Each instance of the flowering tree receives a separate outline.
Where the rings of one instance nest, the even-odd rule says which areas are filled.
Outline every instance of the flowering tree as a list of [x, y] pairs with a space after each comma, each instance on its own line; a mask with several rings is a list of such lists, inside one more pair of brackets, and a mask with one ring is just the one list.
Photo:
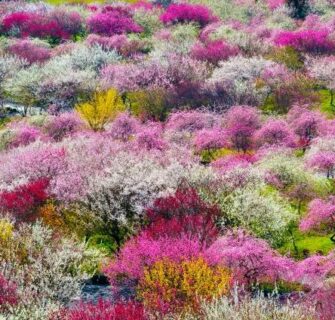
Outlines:
[[47, 46], [39, 45], [38, 44], [28, 40], [18, 40], [18, 41], [14, 43], [7, 47], [8, 52], [20, 58], [28, 61], [28, 63], [32, 64], [36, 62], [41, 63], [42, 63], [46, 61], [51, 58], [51, 54], [50, 50]]
[[222, 267], [210, 267], [203, 258], [177, 263], [167, 260], [157, 261], [152, 267], [145, 270], [144, 276], [139, 285], [139, 294], [142, 298], [146, 307], [153, 312], [158, 312], [161, 316], [173, 312], [186, 312], [191, 310], [193, 312], [199, 309], [201, 300], [211, 300], [228, 294], [231, 279], [229, 271]]
[[157, 239], [153, 239], [149, 237], [144, 233], [129, 240], [122, 248], [114, 260], [104, 270], [113, 284], [118, 285], [123, 282], [137, 281], [143, 277], [146, 268], [152, 266], [155, 262], [167, 259], [171, 261], [178, 262], [186, 260], [190, 260], [201, 257], [203, 253], [203, 247], [199, 241], [186, 235], [182, 235], [177, 238], [171, 238], [164, 236]]
[[184, 3], [178, 4], [171, 4], [164, 13], [160, 16], [161, 21], [166, 24], [178, 23], [189, 22], [197, 22], [202, 27], [211, 22], [215, 21], [215, 18], [212, 13], [207, 7], [200, 5], [196, 5]]
[[[333, 231], [335, 227], [335, 199], [332, 197], [326, 201], [320, 199], [316, 199], [312, 201], [309, 205], [308, 213], [306, 217], [303, 218], [300, 224], [300, 229], [303, 231], [307, 231], [315, 229], [318, 230], [322, 229], [329, 230]], [[335, 242], [335, 233], [331, 238], [332, 241]]]
[[62, 113], [62, 114], [48, 118], [47, 122], [44, 127], [48, 135], [56, 141], [59, 141], [66, 137], [71, 135], [78, 131], [82, 128], [83, 124], [79, 118], [75, 113]]
[[227, 107], [228, 106], [243, 104], [252, 105], [258, 105], [266, 98], [266, 90], [257, 88], [257, 81], [266, 69], [274, 68], [277, 65], [272, 61], [257, 57], [248, 58], [240, 56], [235, 57], [231, 57], [229, 60], [220, 62], [219, 67], [214, 70], [210, 78], [206, 82], [206, 88], [213, 97], [215, 103], [220, 104]]
[[137, 133], [140, 129], [140, 124], [138, 120], [136, 118], [132, 117], [127, 113], [121, 113], [112, 123], [110, 127], [106, 129], [106, 134], [111, 135], [114, 139], [118, 139], [122, 141], [127, 141]]
[[320, 152], [310, 155], [307, 162], [309, 166], [310, 166], [317, 169], [322, 172], [326, 175], [328, 179], [333, 179], [334, 177], [335, 163], [335, 153], [331, 151], [320, 151]]
[[259, 283], [263, 281], [274, 281], [281, 279], [285, 279], [289, 270], [292, 266], [293, 262], [286, 258], [280, 256], [274, 251], [273, 251], [265, 241], [254, 238], [250, 236], [242, 230], [239, 230], [235, 233], [230, 233], [225, 236], [220, 238], [206, 251], [206, 256], [212, 264], [221, 264], [229, 268], [233, 271], [233, 276], [236, 282], [243, 283], [249, 286], [258, 282]]
[[289, 147], [295, 146], [295, 138], [293, 133], [290, 129], [285, 121], [279, 120], [271, 120], [271, 119], [265, 123], [255, 134], [255, 138], [256, 144], [261, 145], [259, 146], [266, 145], [281, 145]]
[[326, 29], [321, 30], [311, 30], [289, 31], [284, 31], [278, 34], [275, 39], [275, 44], [279, 46], [291, 46], [300, 51], [301, 51], [313, 54], [323, 54], [332, 53], [335, 48], [335, 42], [331, 39], [329, 31]]
[[115, 10], [106, 12], [94, 14], [88, 18], [87, 23], [89, 31], [93, 33], [105, 36], [111, 36], [116, 34], [131, 33], [129, 32], [137, 33], [142, 32], [142, 28], [134, 22], [132, 18], [128, 15], [118, 10]]
[[198, 42], [192, 47], [191, 51], [191, 55], [196, 59], [200, 60], [207, 61], [215, 65], [218, 65], [219, 61], [223, 61], [228, 59], [229, 57], [237, 55], [239, 51], [237, 47], [232, 46], [222, 40], [216, 40], [214, 41], [210, 41], [203, 44]]
[[96, 92], [92, 100], [88, 102], [77, 105], [76, 109], [81, 117], [88, 123], [92, 130], [96, 131], [103, 130], [105, 125], [116, 117], [118, 113], [124, 111], [125, 108], [121, 98], [118, 93], [115, 89], [111, 89], [106, 92]]
[[330, 56], [318, 59], [314, 59], [311, 64], [309, 68], [309, 71], [312, 77], [316, 78], [318, 80], [324, 85], [328, 88], [330, 95], [331, 99], [330, 100], [330, 107], [335, 108], [334, 96], [335, 84], [333, 75], [335, 71], [335, 61], [334, 57]]
[[154, 201], [153, 205], [146, 210], [146, 215], [150, 225], [145, 230], [146, 234], [154, 238], [158, 238], [162, 236], [177, 237], [182, 234], [185, 234], [199, 239], [202, 243], [209, 243], [213, 241], [218, 234], [219, 231], [217, 225], [220, 214], [219, 208], [213, 205], [208, 204], [202, 200], [194, 189], [185, 189], [181, 188], [177, 190], [175, 194], [164, 198], [159, 198]]
[[42, 204], [46, 200], [48, 196], [46, 190], [49, 183], [47, 179], [41, 179], [18, 187], [12, 191], [7, 191], [0, 193], [0, 210], [5, 213], [8, 212], [12, 214], [18, 221], [28, 220], [32, 220], [32, 215], [38, 206]]
[[227, 113], [224, 120], [225, 122], [225, 133], [226, 137], [230, 140], [231, 145], [239, 151], [243, 151], [245, 153], [251, 147], [252, 143], [252, 136], [256, 130], [260, 125], [257, 111], [254, 108], [246, 106], [235, 106], [230, 109]]
[[204, 129], [197, 132], [194, 139], [194, 144], [197, 151], [200, 152], [205, 150], [209, 151], [217, 149], [224, 147], [225, 143], [224, 131], [220, 128], [215, 128], [211, 129]]
[[196, 111], [181, 111], [179, 112], [171, 113], [166, 123], [166, 128], [170, 130], [177, 131], [184, 131], [192, 133], [202, 129], [212, 129], [215, 125], [219, 124], [220, 119], [214, 114]]
[[310, 144], [313, 138], [317, 137], [324, 122], [324, 118], [321, 114], [317, 112], [311, 111], [303, 107], [295, 106], [290, 111], [288, 115], [288, 119], [291, 126], [297, 135], [299, 136], [300, 140], [299, 142], [305, 152], [305, 150]]

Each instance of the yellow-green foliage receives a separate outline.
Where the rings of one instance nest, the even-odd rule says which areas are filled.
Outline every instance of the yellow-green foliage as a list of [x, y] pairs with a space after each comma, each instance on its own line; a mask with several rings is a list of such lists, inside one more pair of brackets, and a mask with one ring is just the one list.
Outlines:
[[282, 47], [273, 49], [271, 53], [267, 55], [266, 59], [267, 58], [274, 61], [285, 65], [289, 68], [295, 70], [302, 68], [304, 65], [303, 59], [301, 55], [298, 51], [291, 47], [285, 46], [287, 47]]
[[198, 309], [202, 300], [208, 300], [222, 296], [228, 293], [231, 276], [230, 272], [226, 269], [221, 267], [211, 267], [205, 262], [203, 258], [199, 258], [191, 261], [184, 261], [180, 263], [173, 262], [169, 260], [162, 260], [157, 262], [150, 268], [145, 271], [144, 276], [140, 283], [139, 290], [139, 295], [143, 300], [146, 307], [154, 312], [161, 311], [160, 308], [163, 305], [167, 306], [171, 312], [193, 312]]
[[125, 106], [121, 98], [116, 89], [109, 89], [108, 91], [96, 92], [91, 100], [87, 102], [77, 105], [76, 109], [80, 116], [88, 123], [91, 128], [95, 131], [103, 130], [105, 125], [110, 121], [114, 119], [120, 112], [125, 111]]
[[12, 223], [7, 219], [0, 219], [0, 243], [2, 243], [6, 242], [12, 238], [13, 236], [14, 227]]
[[158, 120], [164, 120], [167, 113], [167, 108], [166, 93], [164, 89], [153, 89], [149, 91], [143, 90], [131, 92], [127, 93], [127, 98], [131, 112], [136, 116], [143, 119], [149, 119], [147, 118]]
[[332, 108], [330, 101], [331, 101], [330, 91], [325, 89], [321, 89], [323, 90], [319, 90], [318, 93], [320, 97], [320, 106], [317, 106], [316, 110], [317, 109], [318, 109], [323, 113], [325, 114], [327, 118], [332, 119], [333, 119], [335, 115], [335, 111], [333, 106]]

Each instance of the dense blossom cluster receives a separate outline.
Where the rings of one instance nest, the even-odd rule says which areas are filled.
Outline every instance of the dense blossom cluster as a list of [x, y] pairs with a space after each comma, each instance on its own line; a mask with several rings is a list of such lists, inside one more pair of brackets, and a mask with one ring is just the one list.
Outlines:
[[[231, 319], [333, 320], [335, 316], [335, 204], [334, 189], [335, 167], [335, 58], [335, 10], [331, 1], [237, 0], [139, 1], [90, 4], [88, 0], [76, 1], [56, 6], [48, 2], [2, 1], [0, 7], [0, 319], [68, 320]], [[102, 278], [109, 282], [109, 299], [88, 300], [82, 293], [84, 283]]]

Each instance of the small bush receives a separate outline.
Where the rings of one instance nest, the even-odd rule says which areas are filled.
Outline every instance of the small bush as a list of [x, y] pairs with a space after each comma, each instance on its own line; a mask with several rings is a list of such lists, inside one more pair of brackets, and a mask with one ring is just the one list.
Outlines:
[[88, 124], [92, 130], [96, 131], [103, 130], [106, 124], [117, 116], [119, 112], [125, 111], [125, 107], [123, 103], [121, 98], [118, 93], [116, 89], [111, 89], [105, 92], [96, 92], [93, 97], [91, 101], [77, 105], [76, 109], [79, 114]]
[[40, 205], [47, 199], [48, 195], [46, 189], [49, 184], [49, 180], [43, 178], [38, 180], [37, 180], [18, 187], [12, 191], [5, 191], [0, 194], [0, 211], [11, 213], [14, 217], [20, 221], [25, 220], [29, 220], [34, 219], [35, 209]]
[[211, 268], [201, 257], [200, 259], [177, 263], [167, 260], [157, 261], [151, 268], [146, 270], [139, 286], [139, 295], [143, 300], [146, 307], [150, 310], [164, 314], [170, 312], [174, 313], [181, 312], [194, 312], [199, 309], [201, 299], [209, 300], [216, 297], [220, 297], [228, 293], [231, 278], [228, 270], [223, 268]]
[[206, 6], [189, 4], [185, 3], [179, 4], [171, 4], [164, 13], [160, 16], [161, 21], [165, 24], [169, 24], [189, 22], [195, 22], [200, 24], [200, 26], [204, 26], [211, 22], [215, 22], [215, 18], [210, 10]]

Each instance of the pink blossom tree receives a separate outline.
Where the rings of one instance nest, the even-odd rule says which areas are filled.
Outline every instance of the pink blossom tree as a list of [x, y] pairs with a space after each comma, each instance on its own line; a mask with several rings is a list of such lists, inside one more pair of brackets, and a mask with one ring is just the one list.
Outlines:
[[130, 16], [118, 10], [108, 11], [109, 12], [98, 13], [94, 14], [88, 18], [87, 23], [89, 31], [93, 33], [105, 36], [112, 36], [116, 34], [131, 33], [138, 33], [142, 32], [142, 27], [136, 24]]
[[328, 179], [333, 179], [334, 177], [335, 163], [335, 153], [331, 151], [320, 151], [311, 155], [309, 158], [307, 162], [310, 167], [318, 169], [320, 172], [325, 173]]
[[293, 264], [291, 260], [281, 256], [271, 249], [267, 242], [252, 237], [242, 230], [238, 230], [237, 232], [228, 234], [218, 239], [206, 252], [207, 259], [213, 264], [222, 264], [233, 270], [234, 278], [237, 282], [244, 283], [249, 286], [257, 282], [267, 281], [270, 280], [274, 282], [280, 279], [284, 279], [288, 275], [289, 271]]
[[[315, 199], [309, 204], [307, 216], [302, 219], [299, 226], [300, 230], [305, 232], [312, 230], [328, 230], [334, 231], [335, 227], [335, 197], [330, 197], [327, 201], [320, 199]], [[335, 234], [331, 236], [331, 240], [335, 243]]]
[[106, 135], [110, 136], [114, 139], [119, 140], [126, 142], [127, 141], [132, 137], [140, 130], [141, 126], [141, 125], [137, 119], [131, 116], [127, 113], [123, 113], [118, 116], [110, 126], [105, 130]]
[[182, 235], [178, 238], [160, 237], [157, 239], [153, 239], [144, 233], [136, 237], [134, 237], [127, 242], [113, 261], [106, 267], [105, 272], [111, 281], [113, 283], [118, 284], [118, 279], [129, 280], [139, 280], [143, 275], [145, 267], [149, 267], [157, 261], [164, 259], [169, 259], [176, 262], [188, 259], [196, 258], [202, 255], [204, 248], [198, 239], [192, 239], [188, 236]]
[[245, 152], [252, 147], [252, 137], [256, 130], [259, 128], [260, 124], [258, 113], [256, 109], [252, 107], [246, 106], [235, 106], [230, 109], [225, 116], [224, 120], [225, 124], [225, 134], [227, 138], [230, 142], [231, 146], [239, 151]]
[[207, 61], [215, 65], [218, 65], [219, 61], [223, 61], [227, 59], [232, 56], [236, 56], [239, 52], [238, 48], [231, 45], [222, 40], [217, 40], [213, 41], [208, 41], [204, 43], [198, 42], [192, 47], [191, 52], [191, 56], [198, 60]]
[[271, 119], [265, 123], [255, 134], [255, 140], [256, 144], [260, 146], [269, 145], [279, 145], [289, 147], [295, 147], [295, 138], [293, 133], [285, 121], [281, 120]]
[[214, 22], [216, 19], [208, 7], [202, 5], [198, 5], [183, 3], [176, 4], [171, 4], [164, 13], [159, 17], [164, 24], [168, 24], [194, 22], [199, 23], [200, 26], [204, 26], [211, 22]]
[[298, 136], [301, 140], [299, 142], [305, 152], [305, 150], [310, 144], [312, 140], [320, 134], [320, 131], [324, 123], [324, 119], [322, 115], [317, 112], [311, 111], [303, 107], [295, 106], [289, 111], [288, 117], [288, 121], [290, 125], [294, 131]]
[[310, 75], [320, 81], [321, 83], [322, 84], [328, 88], [330, 95], [330, 105], [334, 110], [335, 108], [334, 94], [335, 86], [334, 74], [335, 70], [335, 58], [332, 56], [327, 56], [329, 57], [325, 57], [313, 60], [310, 65], [309, 70]]
[[194, 141], [195, 148], [198, 152], [205, 151], [209, 151], [222, 148], [225, 144], [224, 134], [222, 129], [220, 128], [215, 128], [211, 129], [204, 129], [199, 131], [195, 134]]

